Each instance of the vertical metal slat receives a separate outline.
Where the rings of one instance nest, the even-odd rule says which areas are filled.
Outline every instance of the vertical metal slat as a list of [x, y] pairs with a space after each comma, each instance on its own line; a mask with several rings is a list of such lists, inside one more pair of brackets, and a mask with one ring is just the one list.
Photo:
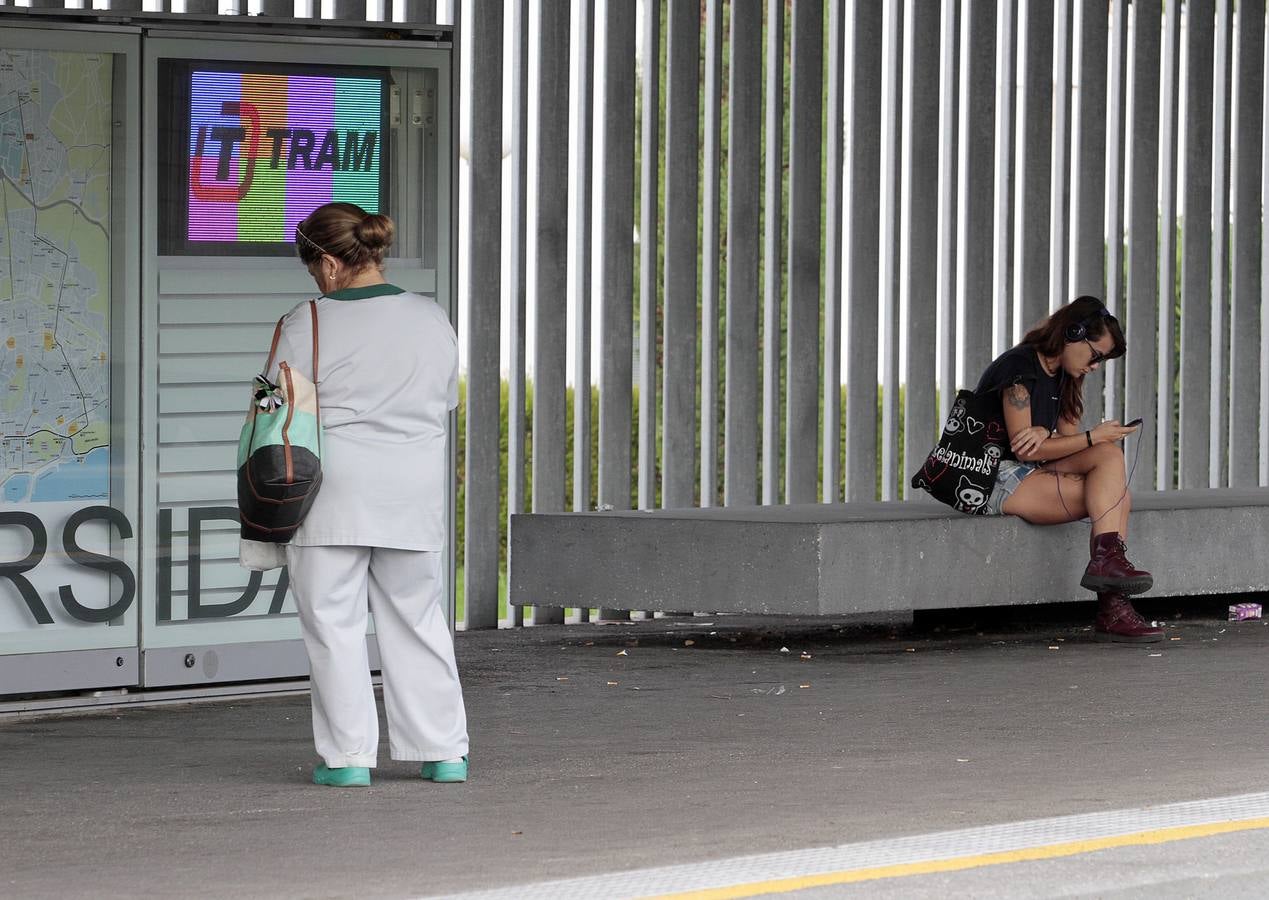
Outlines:
[[500, 382], [498, 345], [486, 338], [500, 330], [502, 146], [502, 7], [497, 4], [473, 4], [469, 7], [471, 79], [469, 117], [469, 207], [464, 229], [469, 262], [468, 308], [466, 341], [468, 377], [467, 388], [465, 482], [466, 486], [464, 564], [465, 621], [467, 628], [494, 628], [498, 625]]
[[1016, 37], [1019, 33], [1014, 22], [1014, 4], [998, 4], [996, 27], [996, 57], [995, 134], [993, 202], [993, 241], [992, 288], [990, 298], [992, 321], [990, 355], [993, 359], [1011, 345], [1011, 266], [1010, 223], [1013, 165], [1010, 136], [1013, 129], [1015, 98], [1015, 59], [1017, 54]]
[[[528, 166], [529, 26], [528, 0], [515, 0], [512, 9], [511, 97], [512, 109], [512, 129], [515, 147], [510, 168], [511, 236], [508, 253], [510, 304], [510, 348], [508, 398], [508, 470], [507, 501], [508, 517], [525, 511], [526, 466], [525, 461], [527, 290], [527, 192]], [[524, 607], [510, 606], [508, 612], [511, 626], [523, 625]]]
[[[1107, 0], [1077, 0], [1078, 86], [1073, 122], [1073, 174], [1071, 188], [1071, 281], [1066, 303], [1083, 294], [1104, 298], [1105, 233], [1106, 57], [1108, 34]], [[1085, 377], [1083, 390], [1085, 421], [1100, 422], [1104, 407], [1102, 394], [1103, 374], [1099, 371]]]
[[[574, 287], [575, 340], [574, 345], [573, 466], [573, 510], [589, 510], [592, 481], [591, 347], [592, 331], [592, 217], [594, 93], [595, 0], [582, 0], [577, 6], [581, 20], [578, 24], [579, 42], [575, 64], [578, 82], [575, 97], [577, 107], [573, 113], [578, 131], [575, 149], [577, 170], [574, 174], [570, 216], [572, 262], [570, 266]], [[582, 607], [577, 610], [579, 622], [590, 620], [590, 608]]]
[[781, 344], [780, 339], [782, 274], [781, 255], [783, 148], [784, 0], [768, 0], [766, 18], [765, 126], [763, 277], [762, 504], [780, 503], [780, 452], [779, 439], [781, 408], [779, 388], [781, 373]]
[[1231, 487], [1252, 487], [1259, 482], [1259, 455], [1251, 450], [1259, 444], [1261, 405], [1261, 323], [1262, 257], [1260, 253], [1263, 106], [1264, 102], [1265, 0], [1240, 0], [1238, 11], [1237, 73], [1231, 187], [1233, 223], [1229, 385], [1228, 482]]
[[659, 49], [661, 0], [644, 0], [641, 52], [641, 145], [639, 255], [640, 263], [639, 292], [638, 506], [642, 509], [653, 508], [656, 499], [657, 447], [656, 395], [657, 387], [658, 228], [660, 77]]
[[[574, 400], [573, 405], [573, 486], [572, 509], [582, 511], [589, 509], [591, 489], [591, 304], [591, 220], [593, 153], [593, 137], [594, 0], [584, 0], [576, 5], [579, 20], [576, 24], [579, 40], [573, 60], [575, 84], [572, 99], [575, 105], [571, 113], [573, 137], [569, 216], [570, 247], [569, 252], [569, 274], [574, 318], [573, 371]], [[582, 610], [582, 621], [586, 620], [586, 610]]]
[[[1122, 319], [1124, 298], [1123, 244], [1124, 236], [1124, 139], [1127, 116], [1127, 82], [1128, 0], [1112, 0], [1110, 7], [1106, 116], [1105, 189], [1103, 220], [1105, 224], [1105, 264], [1103, 298], [1109, 309]], [[1122, 373], [1120, 360], [1112, 360], [1102, 366], [1104, 386], [1104, 414], [1109, 418], [1120, 418], [1122, 410], [1120, 384]]]
[[876, 499], [877, 492], [878, 312], [879, 266], [881, 84], [884, 4], [858, 3], [852, 8], [851, 53], [853, 64], [849, 76], [848, 148], [847, 153], [848, 179], [844, 241], [847, 247], [846, 350], [847, 378], [845, 496], [848, 501]]
[[938, 416], [940, 423], [948, 416], [958, 387], [956, 353], [956, 281], [957, 245], [955, 228], [959, 114], [957, 97], [959, 30], [956, 2], [942, 4], [940, 20], [939, 67], [937, 269], [936, 273]]
[[[606, 0], [604, 28], [598, 31], [603, 69], [602, 126], [599, 146], [600, 176], [596, 188], [602, 250], [600, 257], [600, 330], [601, 338], [598, 485], [598, 501], [601, 508], [628, 509], [631, 503], [632, 371], [633, 331], [633, 275], [635, 76], [635, 5], [624, 0]], [[605, 619], [629, 618], [629, 611], [601, 608], [598, 615]]]
[[[327, 10], [323, 9], [324, 17], [340, 20], [365, 21], [367, 8], [366, 0], [323, 0], [323, 7], [330, 3], [328, 16]], [[230, 0], [230, 2], [245, 2], [245, 0]], [[224, 0], [221, 0], [221, 9], [224, 10]]]
[[[823, 249], [825, 277], [824, 290], [822, 476], [821, 498], [825, 502], [839, 502], [841, 495], [840, 431], [842, 410], [841, 375], [842, 252], [844, 117], [845, 20], [842, 3], [831, 3], [829, 7], [827, 110], [825, 228]], [[737, 96], [734, 91], [731, 95], [734, 105]]]
[[[1269, 279], [1262, 274], [1260, 285], [1260, 336], [1259, 357], [1260, 361], [1259, 454], [1259, 486], [1269, 485]], [[1260, 161], [1262, 172], [1262, 180], [1260, 188], [1260, 210], [1269, 209], [1269, 140], [1263, 140]], [[1261, 266], [1269, 259], [1269, 228], [1264, 228], [1262, 219], [1260, 251]], [[1262, 125], [1269, 120], [1269, 91], [1266, 91], [1265, 106], [1262, 110]], [[1269, 58], [1263, 63], [1269, 71]]]
[[[1076, 18], [1078, 82], [1073, 113], [1073, 171], [1071, 203], [1071, 279], [1065, 303], [1080, 295], [1101, 296], [1104, 286], [1104, 238], [1103, 234], [1106, 94], [1107, 0], [1076, 0]], [[1086, 381], [1085, 394], [1088, 400], [1089, 388]]]
[[823, 14], [822, 0], [793, 0], [790, 89], [790, 153], [787, 264], [788, 296], [786, 464], [786, 502], [811, 503], [818, 498], [820, 346], [819, 324], [820, 310], [821, 147]]
[[880, 180], [879, 345], [881, 360], [881, 500], [897, 499], [899, 436], [900, 324], [900, 278], [899, 274], [901, 229], [907, 224], [900, 221], [901, 185], [900, 167], [902, 140], [901, 126], [903, 109], [902, 82], [902, 59], [903, 5], [887, 3], [883, 17]]
[[992, 5], [982, 0], [966, 0], [961, 32], [961, 106], [960, 165], [958, 197], [958, 242], [957, 315], [961, 341], [958, 357], [958, 373], [961, 384], [971, 384], [991, 360], [992, 319], [991, 303], [993, 250], [992, 220], [993, 214], [993, 174], [995, 25]]
[[717, 504], [718, 408], [718, 351], [720, 199], [720, 145], [722, 94], [722, 0], [707, 0], [705, 50], [703, 181], [701, 303], [701, 323], [700, 506], [709, 507]]
[[1017, 124], [1016, 168], [1018, 185], [1015, 197], [1014, 232], [1014, 327], [1011, 343], [1017, 343], [1026, 332], [1046, 315], [1049, 296], [1049, 231], [1051, 218], [1053, 57], [1054, 7], [1051, 0], [1034, 0], [1020, 8], [1022, 17], [1018, 29], [1021, 54], [1019, 64], [1023, 90]]
[[[394, 21], [401, 21], [413, 23], [436, 23], [436, 0], [393, 0], [394, 15]], [[401, 12], [402, 18], [395, 18], [397, 12]]]
[[1145, 426], [1125, 442], [1126, 456], [1137, 461], [1135, 488], [1150, 489], [1156, 478], [1156, 433], [1162, 423], [1152, 421], [1151, 408], [1157, 389], [1158, 274], [1159, 222], [1158, 185], [1159, 172], [1161, 0], [1135, 0], [1133, 14], [1132, 57], [1130, 61], [1131, 82], [1128, 163], [1126, 302], [1124, 321], [1131, 349], [1124, 359], [1125, 381], [1125, 416], [1145, 418]]
[[762, 22], [759, 7], [732, 5], [730, 25], [729, 120], [727, 206], [725, 399], [724, 404], [724, 501], [725, 505], [749, 505], [758, 503], [759, 361], [759, 282], [761, 170]]
[[[938, 233], [939, 64], [940, 14], [936, 6], [917, 0], [907, 0], [904, 21], [904, 87], [901, 219], [904, 225], [900, 264], [900, 305], [906, 312], [907, 326], [902, 337], [906, 344], [905, 432], [903, 474], [910, 477], [921, 465], [937, 430], [938, 419], [935, 398], [937, 325], [936, 316]], [[904, 497], [912, 489], [904, 478]]]
[[1210, 388], [1211, 314], [1212, 114], [1214, 30], [1213, 0], [1188, 0], [1186, 27], [1184, 103], [1184, 220], [1182, 238], [1182, 267], [1180, 376], [1179, 483], [1182, 489], [1209, 486]]
[[1159, 305], [1158, 311], [1157, 440], [1157, 465], [1156, 488], [1162, 490], [1174, 488], [1176, 479], [1176, 468], [1174, 464], [1175, 428], [1174, 376], [1175, 306], [1177, 299], [1177, 221], [1176, 212], [1179, 157], [1179, 116], [1180, 98], [1181, 24], [1184, 14], [1180, 4], [1173, 3], [1166, 6], [1162, 58], [1159, 194], [1160, 198]]
[[[533, 512], [556, 512], [565, 509], [565, 358], [558, 348], [566, 346], [567, 284], [567, 226], [568, 116], [570, 41], [569, 4], [551, 3], [537, 7], [538, 17], [536, 133], [537, 139], [536, 184], [537, 219], [534, 225], [536, 272], [534, 299], [535, 337], [533, 375]], [[563, 608], [534, 607], [532, 624], [562, 624]]]
[[264, 16], [287, 18], [293, 17], [294, 9], [294, 5], [293, 0], [261, 0], [260, 14]]
[[1050, 313], [1071, 299], [1069, 295], [1069, 186], [1071, 107], [1072, 89], [1071, 64], [1072, 0], [1056, 0], [1054, 24], [1054, 70], [1051, 190], [1049, 305]]
[[1210, 428], [1209, 441], [1208, 483], [1210, 487], [1219, 487], [1226, 482], [1226, 438], [1228, 434], [1228, 405], [1226, 385], [1228, 338], [1225, 326], [1229, 281], [1228, 258], [1230, 204], [1228, 200], [1230, 139], [1230, 116], [1232, 101], [1232, 36], [1233, 16], [1229, 0], [1217, 0], [1215, 26], [1212, 156], [1212, 170], [1211, 303], [1211, 329], [1209, 389], [1212, 400], [1209, 411]]
[[667, 10], [667, 63], [666, 116], [664, 302], [663, 470], [662, 503], [663, 508], [691, 507], [695, 502], [697, 335], [697, 269], [699, 58], [700, 9], [688, 3], [670, 3]]

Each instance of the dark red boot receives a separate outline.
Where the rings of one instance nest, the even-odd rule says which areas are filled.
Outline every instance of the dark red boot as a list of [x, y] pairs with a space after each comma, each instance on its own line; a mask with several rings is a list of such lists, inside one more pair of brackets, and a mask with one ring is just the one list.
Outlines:
[[1098, 593], [1109, 592], [1120, 592], [1126, 594], [1138, 594], [1149, 590], [1153, 584], [1151, 573], [1135, 568], [1126, 557], [1126, 546], [1118, 532], [1108, 532], [1093, 536], [1091, 546], [1090, 561], [1080, 582], [1082, 587]]
[[1095, 622], [1094, 638], [1101, 641], [1140, 643], [1159, 642], [1163, 636], [1163, 629], [1150, 624], [1138, 614], [1126, 596], [1120, 593], [1098, 593], [1099, 604]]

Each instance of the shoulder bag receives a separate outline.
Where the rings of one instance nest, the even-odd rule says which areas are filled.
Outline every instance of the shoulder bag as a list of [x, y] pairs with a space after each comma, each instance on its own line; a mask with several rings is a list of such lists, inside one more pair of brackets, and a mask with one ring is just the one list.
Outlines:
[[987, 501], [995, 487], [998, 469], [1008, 438], [998, 393], [992, 392], [981, 394], [962, 389], [958, 394], [939, 441], [928, 456], [923, 466], [911, 479], [911, 487], [926, 490], [936, 499], [961, 512], [972, 515], [987, 515]]
[[265, 570], [285, 565], [285, 547], [305, 518], [322, 484], [320, 409], [317, 390], [319, 334], [316, 302], [308, 301], [312, 325], [312, 381], [290, 367], [285, 359], [280, 363], [277, 385], [268, 381], [284, 320], [277, 324], [263, 375], [256, 377], [252, 403], [240, 434], [237, 462], [237, 492], [240, 523], [240, 564], [252, 570]]

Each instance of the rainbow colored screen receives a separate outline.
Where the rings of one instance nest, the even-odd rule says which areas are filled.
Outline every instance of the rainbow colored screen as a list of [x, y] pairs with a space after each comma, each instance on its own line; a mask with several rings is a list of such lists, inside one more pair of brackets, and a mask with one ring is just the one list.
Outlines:
[[272, 243], [292, 241], [296, 224], [321, 204], [334, 201], [352, 202], [371, 212], [380, 211], [384, 82], [377, 78], [212, 71], [191, 72], [187, 241], [193, 242]]

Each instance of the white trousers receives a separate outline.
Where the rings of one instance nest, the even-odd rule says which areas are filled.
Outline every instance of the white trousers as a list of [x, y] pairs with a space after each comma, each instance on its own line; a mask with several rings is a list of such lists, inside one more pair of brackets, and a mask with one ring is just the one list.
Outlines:
[[376, 766], [379, 729], [366, 645], [367, 608], [373, 615], [381, 662], [391, 758], [398, 760], [435, 761], [466, 756], [468, 749], [465, 709], [454, 654], [453, 641], [442, 608], [441, 553], [352, 546], [288, 546], [289, 573], [311, 668], [312, 720], [316, 750], [328, 767]]

